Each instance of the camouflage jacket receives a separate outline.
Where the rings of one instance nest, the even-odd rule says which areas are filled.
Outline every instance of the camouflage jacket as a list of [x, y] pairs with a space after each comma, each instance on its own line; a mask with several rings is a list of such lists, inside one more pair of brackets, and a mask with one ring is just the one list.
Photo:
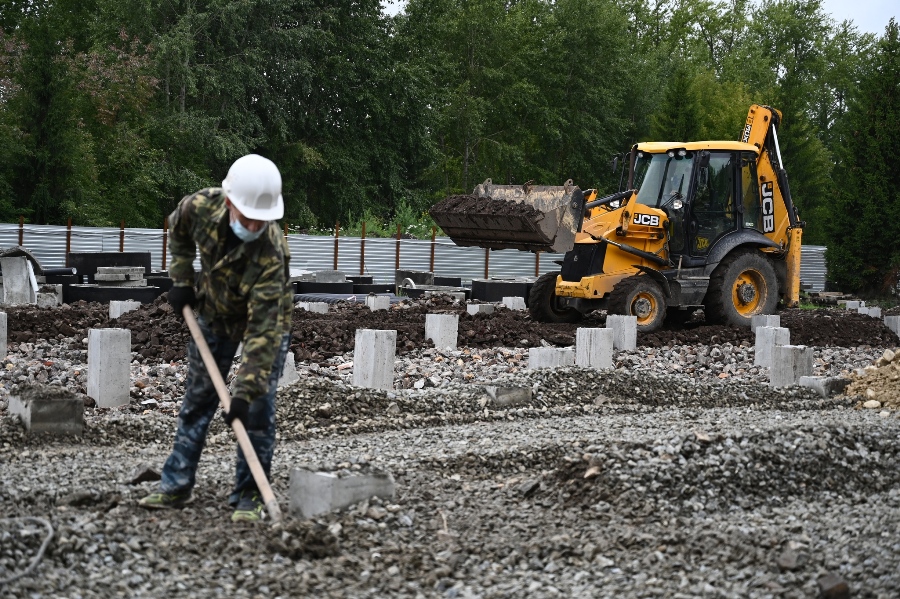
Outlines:
[[208, 188], [183, 198], [169, 218], [171, 230], [169, 245], [171, 257], [169, 272], [175, 286], [191, 286], [195, 283], [194, 261], [198, 249], [202, 268], [197, 286], [197, 309], [200, 316], [216, 335], [243, 342], [241, 361], [232, 390], [233, 396], [249, 402], [267, 391], [266, 382], [273, 365], [282, 335], [290, 331], [293, 294], [289, 285], [289, 248], [278, 226], [270, 223], [263, 235], [251, 242], [239, 244], [228, 252], [226, 245], [230, 223], [221, 188]]

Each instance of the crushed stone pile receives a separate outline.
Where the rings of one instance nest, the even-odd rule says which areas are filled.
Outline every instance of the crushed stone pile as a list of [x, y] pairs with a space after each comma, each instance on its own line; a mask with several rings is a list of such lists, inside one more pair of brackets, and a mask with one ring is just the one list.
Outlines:
[[882, 355], [875, 363], [857, 371], [851, 375], [851, 382], [845, 390], [845, 395], [861, 397], [860, 403], [863, 407], [874, 409], [883, 407], [896, 409], [900, 407], [900, 349], [886, 349]]

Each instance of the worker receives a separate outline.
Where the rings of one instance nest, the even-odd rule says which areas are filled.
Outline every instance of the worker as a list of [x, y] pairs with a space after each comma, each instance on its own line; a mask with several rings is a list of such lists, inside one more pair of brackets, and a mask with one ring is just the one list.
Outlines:
[[[237, 418], [243, 423], [267, 478], [270, 474], [275, 440], [275, 394], [289, 345], [293, 294], [289, 290], [289, 248], [275, 221], [283, 216], [282, 180], [277, 166], [266, 158], [251, 153], [234, 162], [220, 188], [207, 188], [183, 198], [169, 218], [171, 229], [169, 248], [172, 258], [169, 272], [174, 284], [167, 297], [175, 313], [180, 315], [184, 306], [193, 306], [199, 314], [198, 322], [224, 380], [240, 345], [244, 343], [232, 388], [230, 410], [223, 415], [227, 425]], [[181, 508], [190, 500], [198, 465], [208, 430], [218, 405], [218, 395], [195, 342], [188, 345], [189, 368], [173, 448], [163, 468], [159, 490], [140, 500], [140, 505], [147, 508]], [[238, 447], [235, 483], [229, 498], [233, 521], [257, 521], [264, 516], [264, 504], [242, 451]], [[201, 267], [195, 293], [194, 261], [198, 249]]]

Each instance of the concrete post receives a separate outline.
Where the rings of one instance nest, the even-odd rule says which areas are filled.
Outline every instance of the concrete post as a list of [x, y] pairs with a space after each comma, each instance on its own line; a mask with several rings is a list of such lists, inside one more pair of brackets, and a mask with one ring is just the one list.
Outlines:
[[751, 330], [754, 334], [758, 327], [764, 326], [769, 327], [780, 327], [780, 315], [755, 315], [751, 317]]
[[493, 304], [474, 304], [470, 303], [466, 305], [467, 313], [471, 315], [480, 314], [491, 314], [494, 312], [495, 308]]
[[575, 352], [573, 348], [541, 347], [529, 348], [528, 369], [569, 367], [574, 365], [575, 361]]
[[325, 302], [301, 302], [296, 303], [295, 307], [299, 309], [303, 309], [309, 312], [314, 313], [321, 313], [323, 314], [328, 312], [328, 304]]
[[511, 296], [509, 297], [503, 297], [502, 302], [504, 306], [511, 310], [526, 310], [525, 300], [523, 297], [515, 296]]
[[810, 376], [813, 371], [813, 365], [814, 351], [812, 347], [803, 346], [781, 345], [774, 348], [773, 361], [770, 371], [770, 387], [785, 387], [797, 385], [801, 377]]
[[8, 315], [4, 312], [0, 312], [0, 359], [4, 359], [7, 355], [8, 319]]
[[606, 322], [606, 328], [612, 329], [614, 333], [614, 348], [620, 350], [626, 350], [628, 351], [636, 349], [636, 327], [637, 317], [629, 315], [607, 315]]
[[117, 318], [126, 313], [140, 308], [141, 304], [139, 301], [127, 300], [122, 301], [112, 300], [109, 307], [109, 318], [113, 319]]
[[129, 404], [131, 345], [131, 331], [127, 329], [89, 329], [88, 337], [87, 394], [95, 400], [97, 407], [106, 408]]
[[435, 348], [441, 350], [448, 349], [452, 351], [457, 350], [458, 338], [458, 326], [459, 314], [426, 314], [425, 331], [425, 340], [430, 339], [434, 342]]
[[31, 263], [27, 258], [20, 256], [0, 258], [0, 269], [2, 269], [3, 283], [3, 303], [7, 305], [35, 304], [37, 300], [37, 293], [38, 287]]
[[885, 326], [895, 333], [896, 335], [900, 336], [900, 316], [884, 316], [884, 320]]
[[788, 345], [790, 342], [790, 332], [788, 328], [776, 327], [760, 326], [756, 331], [754, 365], [771, 368], [773, 359], [773, 351], [776, 346]]
[[393, 376], [396, 348], [397, 331], [389, 330], [356, 329], [355, 339], [352, 384], [355, 386], [388, 390], [393, 388]]
[[613, 367], [614, 330], [606, 328], [578, 328], [576, 332], [576, 341], [575, 364], [581, 367], [598, 369], [609, 369]]
[[371, 309], [369, 311], [388, 310], [390, 306], [390, 297], [385, 295], [377, 295], [371, 294], [366, 297], [366, 305]]
[[292, 384], [300, 379], [300, 377], [296, 369], [295, 361], [295, 357], [292, 351], [288, 351], [284, 364], [283, 369], [276, 387], [280, 388], [286, 385]]
[[84, 404], [82, 399], [75, 397], [73, 392], [60, 387], [39, 386], [21, 388], [9, 397], [9, 413], [19, 416], [27, 431], [31, 433], [70, 434], [79, 435], [83, 434], [83, 416]]

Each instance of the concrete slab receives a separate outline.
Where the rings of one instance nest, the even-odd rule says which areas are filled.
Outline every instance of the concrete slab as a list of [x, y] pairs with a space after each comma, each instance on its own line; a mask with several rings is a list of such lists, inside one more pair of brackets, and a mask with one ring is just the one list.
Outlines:
[[613, 368], [614, 338], [615, 334], [613, 330], [608, 328], [577, 328], [576, 333], [575, 361], [576, 366], [601, 370]]
[[467, 313], [471, 315], [480, 314], [492, 314], [495, 310], [495, 306], [492, 304], [474, 304], [470, 303], [466, 305]]
[[352, 385], [362, 387], [388, 390], [393, 388], [393, 378], [396, 346], [397, 330], [356, 329], [355, 339]]
[[320, 283], [344, 283], [348, 282], [345, 272], [334, 270], [321, 270], [319, 271], [315, 271], [315, 282]]
[[452, 351], [457, 350], [458, 338], [458, 328], [459, 314], [426, 314], [425, 329], [425, 340], [431, 339], [437, 349], [442, 350], [448, 349]]
[[779, 345], [774, 348], [772, 365], [770, 369], [770, 387], [785, 387], [797, 385], [801, 376], [811, 376], [813, 369], [814, 349], [810, 347], [799, 345]]
[[343, 509], [376, 496], [382, 499], [392, 499], [396, 490], [394, 479], [390, 473], [382, 472], [363, 474], [344, 474], [332, 472], [315, 472], [295, 467], [291, 472], [290, 481], [290, 498], [289, 509], [292, 515], [304, 518], [310, 518], [336, 510]]
[[530, 348], [528, 354], [528, 369], [549, 368], [554, 368], [574, 366], [575, 362], [575, 349], [570, 347], [565, 348], [551, 347]]
[[366, 296], [366, 304], [370, 311], [387, 310], [390, 308], [390, 296], [370, 294]]
[[606, 328], [612, 329], [614, 333], [614, 349], [630, 351], [636, 349], [636, 325], [637, 317], [629, 315], [607, 315], [606, 322]]
[[845, 307], [849, 310], [857, 310], [861, 305], [859, 301], [848, 301], [845, 303]]
[[810, 388], [816, 391], [824, 397], [829, 397], [843, 393], [844, 390], [850, 383], [849, 379], [838, 377], [810, 376], [800, 376], [798, 383], [800, 386]]
[[83, 433], [84, 422], [83, 413], [84, 407], [83, 400], [67, 389], [62, 387], [42, 385], [35, 385], [20, 388], [9, 396], [9, 413], [18, 415], [29, 432], [34, 433], [68, 434], [79, 435]]
[[132, 278], [144, 278], [146, 274], [147, 270], [144, 266], [98, 266], [95, 275], [120, 275], [129, 276]]
[[94, 399], [98, 407], [107, 408], [129, 404], [131, 345], [131, 331], [127, 329], [109, 328], [111, 329], [89, 329], [88, 337], [87, 394]]
[[128, 300], [124, 301], [117, 301], [111, 301], [109, 307], [109, 318], [114, 319], [119, 317], [123, 314], [138, 309], [142, 305], [141, 302]]
[[291, 384], [299, 380], [300, 377], [296, 369], [295, 358], [294, 353], [288, 350], [281, 375], [277, 384], [278, 388]]
[[754, 365], [769, 368], [771, 368], [775, 346], [789, 345], [790, 341], [790, 332], [788, 328], [776, 327], [760, 326], [756, 330]]
[[37, 300], [38, 285], [31, 262], [22, 256], [0, 258], [0, 267], [3, 277], [3, 303], [7, 305], [35, 304]]
[[328, 312], [328, 304], [325, 302], [301, 302], [296, 303], [295, 308], [299, 309], [303, 309], [309, 312], [314, 313], [321, 313], [323, 314]]
[[507, 296], [502, 298], [502, 304], [507, 308], [511, 310], [525, 310], [526, 308], [525, 300], [523, 297], [515, 296]]
[[751, 330], [754, 334], [759, 326], [774, 327], [780, 327], [780, 315], [755, 315], [751, 317]]
[[533, 391], [532, 387], [504, 386], [485, 386], [485, 391], [490, 399], [490, 406], [500, 408], [513, 407], [527, 405], [532, 401]]
[[426, 297], [437, 296], [448, 296], [456, 301], [463, 302], [466, 300], [466, 296], [465, 292], [461, 291], [447, 291], [427, 290], [423, 293]]

